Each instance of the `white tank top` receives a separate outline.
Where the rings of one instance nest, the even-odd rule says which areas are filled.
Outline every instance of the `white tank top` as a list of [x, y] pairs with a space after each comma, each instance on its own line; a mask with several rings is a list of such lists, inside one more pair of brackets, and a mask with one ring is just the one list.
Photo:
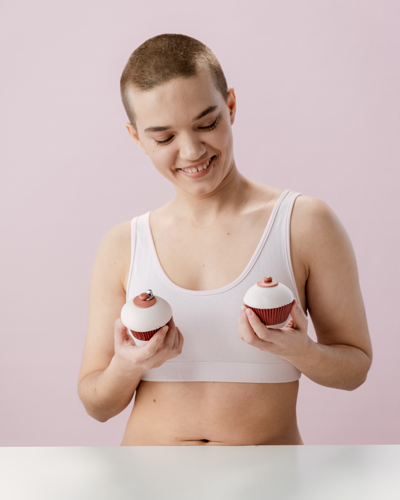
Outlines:
[[195, 291], [182, 288], [171, 281], [164, 272], [158, 259], [151, 233], [149, 221], [150, 211], [131, 220], [131, 260], [127, 288], [127, 301], [150, 288], [157, 295], [168, 301], [172, 307], [174, 321], [184, 336], [184, 343], [182, 353], [174, 358], [166, 361], [162, 366], [144, 372], [141, 380], [152, 381], [201, 381], [267, 383], [278, 383], [294, 381], [300, 379], [300, 371], [287, 361], [277, 355], [260, 350], [244, 342], [238, 335], [238, 321], [243, 298], [247, 290], [265, 276], [271, 276], [291, 289], [296, 299], [300, 303], [291, 261], [289, 233], [291, 213], [295, 199], [301, 194], [285, 189], [276, 203], [260, 241], [249, 263], [236, 280], [221, 288], [203, 291]]

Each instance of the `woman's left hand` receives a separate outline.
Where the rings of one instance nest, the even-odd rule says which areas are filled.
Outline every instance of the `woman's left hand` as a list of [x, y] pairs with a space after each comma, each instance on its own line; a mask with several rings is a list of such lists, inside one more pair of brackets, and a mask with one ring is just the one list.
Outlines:
[[243, 305], [240, 315], [238, 329], [239, 337], [247, 343], [261, 350], [273, 353], [289, 360], [306, 354], [312, 346], [313, 341], [307, 334], [308, 320], [295, 298], [290, 312], [291, 318], [283, 328], [278, 329], [270, 328], [263, 324], [256, 314], [249, 308]]

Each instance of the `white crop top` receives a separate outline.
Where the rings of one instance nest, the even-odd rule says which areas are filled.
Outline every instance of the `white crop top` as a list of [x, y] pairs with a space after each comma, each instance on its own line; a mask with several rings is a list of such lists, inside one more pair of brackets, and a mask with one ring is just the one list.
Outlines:
[[247, 290], [265, 276], [271, 276], [291, 289], [296, 299], [300, 302], [292, 268], [289, 239], [290, 218], [295, 198], [301, 194], [285, 189], [276, 203], [261, 239], [250, 261], [242, 273], [235, 281], [221, 288], [203, 291], [195, 291], [182, 288], [171, 281], [164, 272], [158, 259], [151, 233], [149, 221], [150, 211], [132, 219], [131, 261], [127, 287], [127, 301], [150, 288], [157, 295], [168, 301], [172, 308], [174, 321], [184, 336], [184, 344], [181, 354], [159, 366], [143, 373], [142, 380], [151, 381], [201, 381], [267, 383], [288, 382], [298, 380], [301, 372], [291, 364], [277, 355], [260, 350], [244, 342], [238, 335], [238, 321], [243, 298]]

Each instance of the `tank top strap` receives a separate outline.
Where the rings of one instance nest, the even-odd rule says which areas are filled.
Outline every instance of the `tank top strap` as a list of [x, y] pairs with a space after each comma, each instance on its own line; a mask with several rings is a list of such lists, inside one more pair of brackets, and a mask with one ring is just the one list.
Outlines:
[[280, 265], [284, 265], [287, 271], [295, 297], [300, 304], [300, 300], [294, 275], [291, 256], [290, 241], [290, 225], [293, 208], [296, 198], [302, 194], [291, 190], [286, 190], [286, 194], [280, 204], [277, 210], [270, 233], [265, 245], [264, 252], [268, 255], [276, 256], [275, 257], [278, 263], [278, 256], [279, 258]]
[[138, 266], [144, 270], [149, 264], [150, 249], [149, 248], [146, 230], [146, 218], [147, 214], [142, 214], [131, 219], [131, 244], [130, 267], [128, 277], [126, 295], [127, 293], [127, 300], [129, 299], [128, 295], [132, 284], [132, 277], [137, 270]]
[[127, 286], [126, 291], [127, 299], [128, 301], [128, 292], [130, 288], [131, 284], [133, 265], [135, 255], [136, 243], [137, 223], [138, 217], [136, 216], [132, 218], [131, 223], [131, 240], [130, 261], [130, 266], [128, 276]]
[[281, 204], [278, 211], [277, 216], [277, 224], [282, 224], [282, 229], [285, 245], [289, 242], [290, 234], [290, 222], [294, 204], [297, 197], [301, 195], [301, 193], [290, 190], [287, 190], [287, 194]]

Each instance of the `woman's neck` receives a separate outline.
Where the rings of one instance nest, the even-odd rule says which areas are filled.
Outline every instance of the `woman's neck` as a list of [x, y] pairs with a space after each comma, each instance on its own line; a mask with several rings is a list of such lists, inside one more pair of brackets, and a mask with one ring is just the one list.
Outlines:
[[245, 205], [250, 196], [250, 192], [254, 189], [251, 182], [247, 179], [234, 166], [215, 191], [199, 196], [194, 196], [185, 191], [177, 191], [177, 195], [168, 205], [168, 211], [174, 218], [182, 220], [183, 219], [196, 225], [205, 227], [211, 225], [227, 216], [238, 213]]

